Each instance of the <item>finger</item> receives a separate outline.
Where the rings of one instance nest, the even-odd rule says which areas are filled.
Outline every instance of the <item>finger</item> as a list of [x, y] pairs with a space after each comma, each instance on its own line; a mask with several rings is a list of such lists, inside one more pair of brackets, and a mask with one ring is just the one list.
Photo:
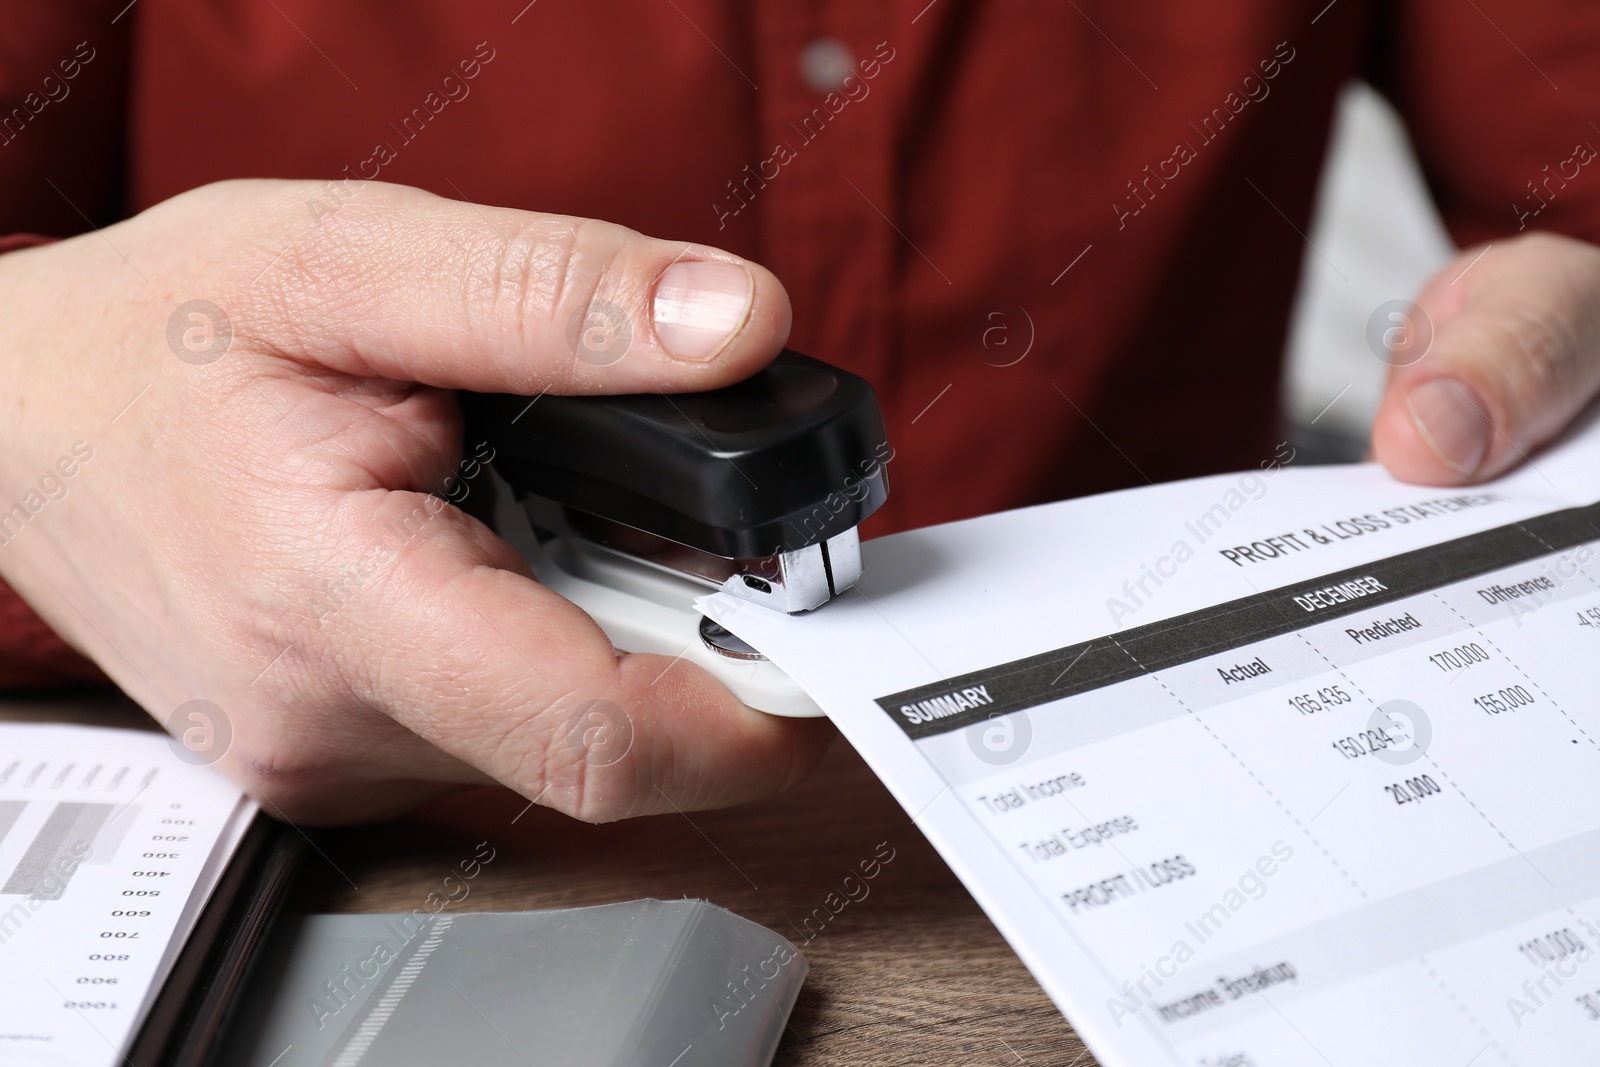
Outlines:
[[1417, 314], [1401, 328], [1397, 342], [1422, 354], [1393, 371], [1373, 427], [1375, 456], [1398, 478], [1426, 484], [1467, 484], [1502, 474], [1556, 436], [1600, 391], [1600, 249], [1579, 241], [1547, 235], [1534, 235], [1487, 250], [1468, 250], [1434, 279], [1417, 300]]
[[451, 388], [518, 393], [700, 390], [743, 379], [766, 364], [781, 348], [791, 326], [788, 298], [774, 275], [754, 263], [709, 247], [657, 240], [609, 223], [445, 200], [409, 187], [367, 182], [351, 199], [290, 245], [284, 262], [240, 294], [247, 330], [275, 349], [309, 356], [332, 369]]
[[537, 801], [590, 821], [728, 805], [772, 795], [797, 782], [819, 758], [832, 733], [825, 723], [769, 716], [746, 708], [698, 666], [657, 655], [618, 655], [597, 625], [576, 606], [529, 580], [526, 565], [481, 523], [419, 494], [376, 491], [347, 496], [352, 522], [374, 531], [416, 527], [381, 586], [335, 618], [344, 682], [358, 701], [378, 708], [446, 754]]

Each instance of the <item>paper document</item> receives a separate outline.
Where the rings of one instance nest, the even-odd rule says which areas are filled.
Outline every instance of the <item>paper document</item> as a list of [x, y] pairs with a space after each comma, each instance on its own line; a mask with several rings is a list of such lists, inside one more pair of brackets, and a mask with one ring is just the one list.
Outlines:
[[1496, 484], [1457, 491], [1398, 484], [1374, 466], [1263, 469], [1016, 511], [869, 541], [861, 586], [808, 616], [786, 616], [718, 594], [701, 608], [787, 670], [819, 702], [925, 832], [1104, 1064], [1208, 1067], [1594, 1065], [1600, 1056], [1600, 433], [1590, 426]]
[[124, 1054], [256, 808], [215, 769], [180, 760], [166, 734], [79, 726], [2, 723], [0, 727], [0, 993], [0, 1063], [98, 1067], [124, 1063]]

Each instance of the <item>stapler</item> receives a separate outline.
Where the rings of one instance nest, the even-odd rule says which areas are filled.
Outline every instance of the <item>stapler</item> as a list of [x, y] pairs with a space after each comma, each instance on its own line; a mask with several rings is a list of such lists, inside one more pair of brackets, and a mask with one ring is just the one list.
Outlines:
[[541, 583], [585, 609], [620, 650], [677, 656], [706, 668], [749, 706], [782, 716], [818, 716], [822, 711], [784, 672], [694, 607], [695, 599], [715, 589], [772, 610], [794, 613], [812, 611], [854, 585], [862, 571], [858, 526], [888, 497], [886, 466], [892, 454], [875, 393], [863, 378], [787, 349], [764, 370], [737, 384], [704, 393], [572, 397], [462, 394], [468, 444], [487, 442], [498, 483], [496, 529], [523, 555]]

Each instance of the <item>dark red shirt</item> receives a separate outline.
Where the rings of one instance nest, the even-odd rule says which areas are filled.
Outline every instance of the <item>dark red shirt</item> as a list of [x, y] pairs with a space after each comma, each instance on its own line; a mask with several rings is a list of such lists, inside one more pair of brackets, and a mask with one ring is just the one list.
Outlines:
[[70, 233], [130, 213], [203, 182], [232, 177], [379, 178], [474, 201], [606, 218], [661, 237], [716, 244], [770, 266], [787, 287], [796, 313], [791, 346], [862, 373], [877, 386], [896, 451], [892, 495], [870, 534], [1138, 483], [1256, 465], [1279, 441], [1280, 355], [1335, 99], [1348, 78], [1369, 75], [1401, 108], [1451, 232], [1463, 243], [1506, 236], [1524, 224], [1600, 240], [1600, 167], [1573, 168], [1575, 147], [1600, 143], [1600, 7], [1591, 0], [1313, 0], [1073, 0], [434, 0], [142, 0], [102, 3], [0, 3], [0, 141], [0, 232]]

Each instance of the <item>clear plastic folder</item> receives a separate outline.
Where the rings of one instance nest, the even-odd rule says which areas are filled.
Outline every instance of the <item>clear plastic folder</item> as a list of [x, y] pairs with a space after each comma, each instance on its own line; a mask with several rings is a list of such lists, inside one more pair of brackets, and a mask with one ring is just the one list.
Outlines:
[[643, 900], [595, 907], [531, 912], [288, 916], [238, 1005], [237, 1016], [214, 1063], [240, 1067], [406, 1067], [443, 1064], [700, 1065], [759, 1067], [770, 1062], [808, 967], [790, 941], [703, 900]]

